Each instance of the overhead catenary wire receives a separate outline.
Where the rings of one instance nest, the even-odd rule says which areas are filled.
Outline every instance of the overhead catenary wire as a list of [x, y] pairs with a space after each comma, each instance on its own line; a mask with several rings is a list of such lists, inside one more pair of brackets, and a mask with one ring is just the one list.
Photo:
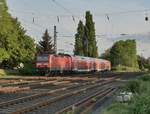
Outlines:
[[[41, 13], [40, 16], [38, 11], [38, 13], [30, 11], [26, 11], [23, 13], [27, 14], [31, 14], [31, 19], [33, 24], [36, 25], [37, 23], [36, 24], [37, 19], [40, 19], [41, 17], [42, 14], [46, 19], [48, 15], [50, 19], [50, 17], [55, 17], [55, 18], [59, 24], [61, 18], [62, 21], [63, 18], [68, 17], [72, 19], [74, 23], [76, 20], [76, 18], [86, 17], [83, 15], [77, 14], [75, 15], [72, 13], [70, 9], [65, 7], [60, 3], [56, 0], [49, 0], [52, 1], [54, 3], [59, 7], [64, 10], [67, 14], [62, 14], [64, 15], [58, 14], [60, 15], [56, 14], [57, 15], [53, 14], [45, 14]], [[144, 9], [140, 10], [131, 10], [116, 12], [114, 12], [100, 13], [93, 16], [96, 17], [105, 16], [106, 17], [106, 21], [107, 20], [110, 22], [111, 25], [113, 23], [109, 21], [112, 21], [112, 17], [110, 16], [115, 15], [129, 14], [133, 13], [131, 14], [138, 13], [142, 13], [144, 14], [145, 12], [145, 21], [148, 21], [148, 12], [150, 12], [150, 9]], [[17, 11], [12, 10], [15, 12]], [[19, 11], [20, 13], [22, 12], [20, 11]], [[113, 29], [113, 25], [110, 26], [112, 26]]]
[[[53, 2], [54, 3], [62, 9], [71, 15], [74, 22], [75, 22], [75, 17], [71, 10], [72, 9], [69, 9], [65, 7], [55, 0], [52, 0]], [[79, 20], [81, 19], [77, 16], [77, 17]]]
[[70, 14], [73, 15], [73, 14], [70, 9], [69, 9], [65, 7], [55, 0], [52, 0], [53, 2], [54, 3], [65, 11]]
[[[62, 17], [72, 17], [72, 16], [77, 18], [82, 17], [86, 16], [85, 15], [79, 14], [71, 14], [73, 13], [66, 14], [62, 14], [56, 15], [52, 14], [48, 14], [44, 13], [46, 14], [42, 13], [38, 12], [38, 13], [31, 11], [17, 11], [10, 9], [11, 12], [21, 13], [26, 14], [35, 15], [39, 15], [40, 13], [40, 16], [49, 16], [53, 17], [57, 16]], [[143, 13], [148, 14], [146, 13], [150, 12], [150, 9], [144, 9], [142, 10], [131, 10], [119, 12], [108, 12], [96, 14], [93, 16], [97, 17], [106, 16], [106, 15], [110, 17], [112, 15], [120, 15], [124, 14], [137, 13]]]
[[[130, 10], [126, 11], [114, 12], [107, 13], [101, 14], [96, 15], [96, 16], [100, 16], [105, 15], [107, 14], [107, 18], [109, 21], [109, 16], [108, 15], [113, 15], [117, 14], [117, 15], [131, 13], [143, 12], [147, 11], [146, 12], [150, 11], [150, 9], [143, 9], [139, 10]], [[56, 0], [50, 0], [57, 5], [59, 7], [71, 15], [67, 15], [67, 16], [71, 16], [74, 18], [72, 18], [75, 23], [75, 18], [74, 14], [70, 11], [72, 10], [65, 7]], [[148, 21], [148, 16], [146, 16], [145, 19], [145, 21]], [[78, 16], [75, 17], [80, 18], [79, 17], [79, 14]], [[66, 15], [62, 15], [60, 16], [64, 16]], [[80, 17], [82, 16], [84, 15], [80, 15]], [[60, 17], [59, 15], [58, 17]], [[29, 5], [30, 7], [30, 4]], [[59, 21], [60, 21], [60, 20], [59, 19]]]
[[[70, 18], [70, 16], [75, 24], [76, 22], [76, 17], [78, 20], [82, 20], [82, 17], [84, 17], [84, 15], [75, 15], [68, 9], [64, 7], [60, 4], [57, 2], [55, 1], [57, 0], [52, 0], [53, 2], [57, 4], [60, 8], [64, 8], [63, 9], [70, 14], [65, 15], [67, 14], [63, 15], [55, 15], [45, 14], [41, 15], [40, 13], [40, 16], [38, 12], [37, 15], [35, 12], [27, 11], [23, 11], [23, 15], [24, 13], [26, 14], [30, 14], [32, 19], [32, 22], [35, 23], [36, 21], [37, 20], [44, 17], [47, 18], [48, 15], [50, 17], [48, 18], [55, 17], [56, 17], [58, 24], [60, 21], [60, 17], [62, 21], [63, 19], [63, 18], [67, 17]], [[148, 21], [149, 21], [148, 13], [150, 10], [150, 9], [146, 9], [142, 10], [131, 10], [119, 12], [114, 12], [101, 14], [95, 15], [93, 16], [96, 17], [105, 16], [107, 21], [111, 22], [110, 21], [111, 16], [110, 18], [110, 16], [115, 15], [127, 14], [132, 13], [137, 13], [144, 12], [145, 14], [145, 19], [143, 20]], [[11, 10], [9, 11], [17, 13], [18, 11]], [[18, 12], [21, 13], [21, 11]]]
[[[42, 30], [40, 29], [45, 30], [46, 29], [53, 30], [53, 27], [52, 29], [53, 25], [52, 27], [42, 25], [38, 23], [34, 23], [36, 22], [32, 23], [34, 22], [26, 20], [24, 18], [19, 18], [23, 23], [24, 21], [24, 25], [26, 23], [28, 25], [31, 25], [30, 29], [31, 27], [32, 29], [35, 28], [39, 30]], [[29, 27], [30, 26], [28, 26], [28, 27]]]

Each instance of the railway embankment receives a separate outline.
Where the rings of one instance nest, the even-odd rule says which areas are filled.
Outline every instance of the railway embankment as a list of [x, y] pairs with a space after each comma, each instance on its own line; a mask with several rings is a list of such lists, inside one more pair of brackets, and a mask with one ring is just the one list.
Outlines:
[[130, 100], [123, 100], [117, 101], [117, 97], [116, 98], [110, 106], [107, 106], [109, 107], [105, 109], [101, 112], [99, 113], [104, 114], [149, 114], [150, 112], [150, 107], [149, 109], [150, 105], [150, 74], [146, 74], [136, 79], [130, 81], [122, 87], [118, 93], [118, 95], [116, 96], [119, 96], [121, 92], [122, 93], [128, 92], [132, 93], [132, 96]]

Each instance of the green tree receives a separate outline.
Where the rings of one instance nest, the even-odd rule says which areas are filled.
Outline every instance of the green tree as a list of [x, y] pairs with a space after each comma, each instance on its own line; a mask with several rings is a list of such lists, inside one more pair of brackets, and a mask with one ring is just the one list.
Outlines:
[[42, 41], [39, 42], [39, 50], [40, 52], [38, 53], [45, 53], [43, 54], [47, 53], [46, 54], [52, 53], [51, 54], [55, 52], [54, 49], [54, 44], [52, 42], [52, 37], [50, 37], [50, 36], [47, 29], [46, 28], [44, 35], [43, 33]]
[[97, 46], [95, 31], [95, 23], [93, 22], [93, 18], [91, 13], [88, 10], [86, 13], [85, 19], [86, 17], [86, 21], [85, 26], [82, 21], [79, 22], [76, 35], [75, 36], [75, 45], [74, 54], [76, 55], [80, 55], [92, 57], [98, 57]]
[[146, 69], [150, 71], [150, 58], [147, 58], [147, 59], [142, 56], [137, 55], [139, 56], [137, 56], [138, 60], [139, 67], [141, 70], [145, 70]]
[[14, 48], [14, 50], [10, 50], [11, 56], [10, 62], [12, 58], [12, 62], [16, 61], [25, 63], [26, 62], [27, 62], [34, 59], [36, 51], [34, 41], [30, 36], [26, 35], [26, 32], [19, 22], [18, 23], [17, 19], [13, 19], [14, 33], [16, 32], [15, 36], [14, 34], [14, 39], [16, 40], [14, 44], [12, 42], [12, 46], [10, 47]]
[[119, 65], [121, 65], [131, 67], [138, 68], [138, 64], [137, 57], [136, 52], [137, 54], [136, 47], [136, 41], [134, 40], [125, 40], [127, 41], [119, 40], [121, 41], [117, 41], [112, 47], [110, 51], [110, 59], [112, 63], [113, 66], [115, 67]]
[[93, 57], [98, 57], [97, 46], [96, 38], [95, 31], [95, 23], [93, 22], [93, 18], [91, 13], [89, 12], [91, 11], [87, 11], [86, 14], [85, 19], [86, 17], [85, 29], [86, 27], [85, 31], [87, 35], [88, 41], [88, 56]]
[[25, 63], [26, 62], [33, 60], [33, 59], [35, 56], [35, 49], [34, 40], [26, 34], [26, 32], [17, 19], [12, 18], [11, 15], [7, 12], [8, 8], [7, 9], [6, 1], [4, 0], [0, 0], [1, 3], [0, 8], [0, 54], [0, 62], [1, 66], [6, 65], [12, 67], [13, 67], [17, 65], [21, 62]]
[[76, 55], [84, 56], [84, 52], [83, 47], [84, 49], [83, 44], [84, 40], [83, 42], [84, 34], [84, 25], [82, 21], [80, 20], [78, 25], [77, 32], [75, 35], [75, 44], [74, 48], [75, 46], [74, 53]]
[[0, 49], [0, 63], [4, 62], [3, 61], [8, 59], [9, 57], [9, 55], [5, 49], [1, 48]]
[[105, 50], [105, 52], [101, 54], [100, 58], [108, 60], [110, 60], [110, 49], [106, 49], [108, 50]]

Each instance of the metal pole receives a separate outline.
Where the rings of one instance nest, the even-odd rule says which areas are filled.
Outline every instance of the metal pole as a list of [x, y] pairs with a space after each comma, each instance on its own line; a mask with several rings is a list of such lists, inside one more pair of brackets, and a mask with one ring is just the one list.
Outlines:
[[144, 69], [143, 60], [144, 56], [143, 58], [143, 53], [141, 53], [141, 69], [143, 70]]
[[56, 26], [54, 26], [54, 49], [56, 55], [57, 53], [57, 35]]

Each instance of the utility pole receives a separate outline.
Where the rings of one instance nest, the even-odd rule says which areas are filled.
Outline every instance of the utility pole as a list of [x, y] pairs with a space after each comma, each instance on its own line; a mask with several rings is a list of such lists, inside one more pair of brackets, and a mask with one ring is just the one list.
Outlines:
[[57, 35], [56, 26], [54, 26], [54, 49], [56, 55], [57, 53]]
[[143, 58], [143, 53], [141, 53], [141, 69], [143, 70], [144, 69], [143, 60], [144, 56]]

